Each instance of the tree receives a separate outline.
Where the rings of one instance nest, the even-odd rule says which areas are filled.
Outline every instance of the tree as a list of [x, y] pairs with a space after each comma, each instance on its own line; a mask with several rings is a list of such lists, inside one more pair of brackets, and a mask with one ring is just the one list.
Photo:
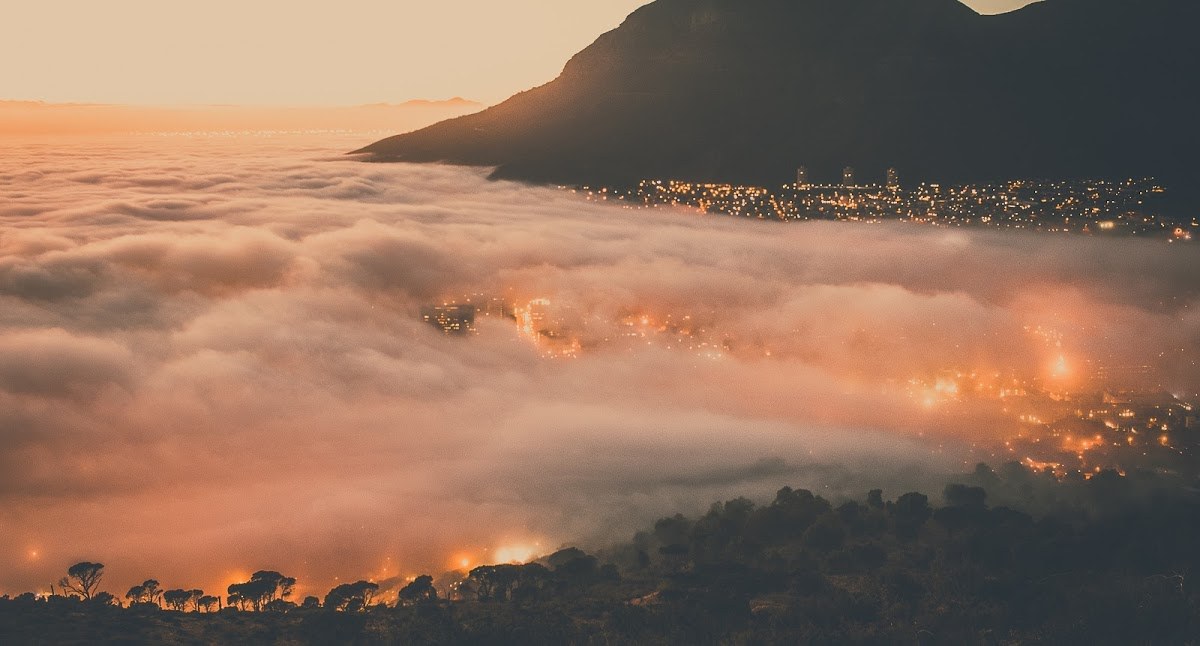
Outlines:
[[292, 594], [296, 582], [295, 578], [285, 576], [278, 572], [274, 571], [258, 571], [251, 575], [251, 582], [260, 582], [263, 587], [269, 590], [268, 601], [272, 601], [286, 598]]
[[325, 597], [324, 608], [337, 611], [356, 612], [364, 610], [370, 603], [379, 588], [378, 584], [361, 580], [354, 583], [341, 584], [332, 589]]
[[220, 609], [221, 604], [221, 600], [218, 596], [204, 595], [196, 600], [197, 611], [202, 610], [206, 612], [212, 612], [216, 609]]
[[296, 608], [296, 604], [290, 601], [282, 599], [276, 599], [266, 603], [263, 607], [263, 611], [274, 613], [285, 613]]
[[99, 582], [103, 575], [104, 564], [89, 562], [79, 562], [69, 567], [67, 575], [59, 581], [59, 585], [68, 591], [86, 600], [91, 600], [96, 593]]
[[263, 610], [267, 604], [285, 599], [292, 594], [296, 582], [295, 578], [285, 576], [275, 571], [259, 571], [252, 574], [249, 581], [231, 584], [227, 589], [230, 605], [236, 605], [241, 609], [246, 605], [257, 611]]
[[410, 605], [435, 601], [438, 597], [437, 591], [433, 584], [433, 578], [428, 575], [421, 575], [399, 591], [398, 597], [400, 602], [405, 605]]
[[825, 514], [818, 518], [803, 534], [802, 539], [805, 545], [818, 551], [827, 552], [841, 547], [845, 539], [845, 530], [835, 514]]
[[468, 579], [474, 583], [477, 600], [482, 601], [505, 601], [509, 599], [511, 591], [515, 586], [519, 577], [519, 566], [508, 564], [475, 567], [469, 572]]
[[919, 493], [913, 492], [904, 494], [896, 502], [893, 509], [897, 534], [903, 538], [914, 538], [921, 527], [931, 516], [932, 510], [928, 504], [928, 497]]
[[120, 600], [109, 592], [103, 591], [97, 593], [92, 597], [91, 602], [98, 605], [107, 606], [120, 606]]
[[548, 557], [547, 562], [553, 569], [556, 577], [567, 582], [588, 584], [592, 583], [598, 578], [599, 570], [599, 564], [597, 558], [587, 554], [581, 550], [572, 547], [558, 551]]
[[150, 579], [145, 581], [140, 585], [134, 586], [129, 589], [125, 596], [132, 603], [141, 603], [158, 605], [161, 597], [163, 593], [157, 580]]
[[164, 603], [169, 609], [182, 612], [190, 601], [190, 592], [182, 589], [175, 589], [165, 591], [162, 596]]
[[179, 589], [165, 591], [162, 594], [162, 598], [165, 605], [169, 608], [176, 611], [186, 611], [188, 606], [192, 605], [196, 611], [199, 611], [199, 601], [204, 595], [203, 591], [198, 589], [187, 590]]
[[964, 507], [976, 509], [981, 509], [985, 507], [987, 494], [983, 488], [970, 486], [959, 484], [950, 484], [945, 487], [943, 496], [948, 506], [953, 507]]
[[655, 524], [654, 535], [662, 545], [686, 544], [691, 530], [692, 522], [680, 514], [676, 514], [675, 516], [658, 520]]

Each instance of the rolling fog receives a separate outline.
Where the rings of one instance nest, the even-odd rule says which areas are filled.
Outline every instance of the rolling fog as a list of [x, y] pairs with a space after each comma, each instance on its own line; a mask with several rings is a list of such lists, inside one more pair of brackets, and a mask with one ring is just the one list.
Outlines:
[[[1070, 380], [1086, 381], [1087, 360], [1153, 364], [1155, 382], [1181, 393], [1200, 390], [1198, 249], [1156, 242], [892, 226], [763, 223], [662, 210], [634, 211], [584, 201], [570, 192], [486, 181], [487, 170], [361, 163], [340, 155], [364, 142], [344, 137], [139, 137], [66, 142], [0, 142], [0, 528], [0, 594], [43, 589], [77, 559], [99, 560], [109, 567], [103, 587], [117, 594], [151, 576], [167, 587], [203, 587], [211, 594], [261, 568], [297, 576], [300, 594], [323, 593], [340, 579], [392, 578], [544, 553], [568, 543], [592, 546], [624, 537], [661, 515], [702, 510], [715, 500], [804, 486], [834, 498], [883, 485], [891, 497], [967, 468], [1008, 430], [996, 411], [985, 405], [922, 406], [903, 391], [906, 380], [957, 368], [1042, 378], [1062, 356], [1070, 360]], [[570, 320], [582, 350], [577, 358], [552, 358], [503, 317], [481, 318], [474, 337], [449, 337], [420, 320], [420, 307], [479, 292], [521, 303], [543, 298]], [[629, 320], [670, 316], [703, 329], [704, 350], [629, 334]]]

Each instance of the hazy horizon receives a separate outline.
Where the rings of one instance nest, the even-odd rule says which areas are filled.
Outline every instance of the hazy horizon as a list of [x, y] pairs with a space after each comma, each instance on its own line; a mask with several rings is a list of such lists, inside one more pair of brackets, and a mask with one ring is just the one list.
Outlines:
[[[317, 106], [357, 105], [459, 96], [489, 104], [552, 80], [570, 57], [619, 23], [647, 0], [613, 0], [568, 4], [547, 0], [522, 0], [500, 3], [465, 0], [443, 3], [393, 2], [361, 0], [338, 4], [262, 2], [250, 5], [232, 0], [164, 4], [150, 0], [119, 0], [105, 3], [19, 0], [7, 8], [6, 20], [0, 28], [0, 58], [21, 63], [0, 68], [1, 99], [142, 106], [212, 105]], [[1000, 13], [1028, 4], [1025, 0], [978, 0], [966, 3], [982, 13]]]
[[0, 136], [19, 138], [133, 133], [244, 132], [350, 131], [379, 136], [411, 131], [437, 122], [475, 112], [484, 106], [462, 98], [443, 101], [414, 101], [398, 104], [377, 104], [337, 107], [200, 106], [164, 106], [150, 107], [97, 104], [59, 104], [36, 102], [0, 101]]

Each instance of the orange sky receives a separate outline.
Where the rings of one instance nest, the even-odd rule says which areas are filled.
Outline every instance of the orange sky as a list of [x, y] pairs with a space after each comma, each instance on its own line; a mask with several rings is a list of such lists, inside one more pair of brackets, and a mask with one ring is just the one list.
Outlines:
[[[345, 105], [460, 96], [491, 103], [554, 78], [570, 57], [647, 0], [504, 0], [339, 0], [205, 0], [106, 0], [12, 0], [4, 4], [0, 34], [0, 98], [69, 102], [144, 104], [202, 104]], [[1020, 0], [971, 0], [968, 4], [985, 13], [1006, 10], [1025, 3]]]
[[443, 101], [412, 101], [399, 104], [379, 104], [339, 107], [187, 106], [153, 106], [50, 103], [0, 100], [0, 136], [27, 136], [150, 133], [346, 131], [387, 134], [410, 131], [447, 119], [475, 112], [482, 108], [481, 104], [460, 99]]

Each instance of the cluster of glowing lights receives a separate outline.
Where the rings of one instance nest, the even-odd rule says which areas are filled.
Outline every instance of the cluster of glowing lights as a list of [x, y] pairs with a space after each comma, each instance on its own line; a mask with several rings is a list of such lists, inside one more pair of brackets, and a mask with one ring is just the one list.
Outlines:
[[1200, 224], [1193, 221], [1189, 227], [1142, 212], [1147, 195], [1165, 190], [1150, 179], [1111, 182], [1100, 180], [1057, 182], [1012, 181], [1000, 183], [943, 187], [938, 184], [921, 184], [910, 190], [900, 188], [897, 175], [891, 174], [885, 184], [855, 185], [852, 172], [845, 176], [841, 184], [819, 185], [808, 182], [806, 169], [801, 169], [797, 183], [784, 185], [779, 192], [754, 185], [653, 180], [643, 180], [634, 189], [594, 188], [569, 189], [583, 194], [588, 201], [616, 202], [626, 209], [667, 207], [695, 209], [701, 213], [718, 213], [751, 218], [788, 220], [827, 219], [873, 224], [891, 220], [940, 227], [983, 226], [1057, 233], [1109, 233], [1122, 229], [1132, 233], [1162, 236], [1169, 242], [1191, 241], [1200, 235]]
[[554, 315], [552, 300], [545, 298], [538, 298], [513, 307], [513, 312], [519, 334], [531, 342], [546, 358], [578, 358], [582, 352], [582, 343], [580, 339], [570, 334], [562, 320]]
[[483, 550], [477, 553], [466, 551], [454, 552], [450, 557], [447, 563], [452, 571], [467, 572], [476, 567], [492, 565], [523, 564], [530, 563], [545, 554], [541, 541], [530, 541], [505, 544], [490, 550]]
[[[541, 297], [528, 300], [498, 299], [477, 294], [459, 301], [447, 300], [437, 307], [426, 308], [425, 321], [435, 324], [448, 334], [458, 333], [466, 324], [459, 325], [458, 320], [468, 320], [464, 312], [491, 317], [504, 317], [514, 325], [519, 336], [535, 347], [543, 357], [551, 359], [571, 359], [581, 357], [586, 347], [597, 347], [619, 341], [634, 342], [639, 345], [658, 346], [667, 350], [692, 352], [705, 359], [718, 360], [724, 358], [730, 347], [729, 339], [713, 338], [713, 332], [696, 324], [692, 315], [655, 314], [645, 309], [619, 314], [611, 321], [601, 321], [597, 329], [613, 331], [617, 334], [595, 332], [588, 338], [589, 321], [573, 314], [570, 307], [560, 305], [549, 298]], [[468, 327], [470, 333], [477, 333], [472, 316]], [[767, 358], [773, 355], [769, 348], [759, 348]], [[484, 305], [475, 305], [476, 300]]]
[[[1085, 386], [1105, 389], [1106, 367], [1095, 362], [1072, 360], [1063, 333], [1054, 327], [1030, 325], [1024, 329], [1036, 346], [1042, 346], [1043, 364], [1024, 375], [983, 370], [952, 369], [908, 380], [902, 388], [918, 407], [930, 412], [955, 412], [963, 406], [989, 406], [1012, 422], [1005, 441], [999, 440], [992, 448], [1011, 453], [1018, 452], [1017, 442], [1036, 451], [1028, 460], [1051, 467], [1057, 474], [1065, 473], [1064, 458], [1089, 467], [1113, 456], [1113, 448], [1146, 450], [1155, 445], [1183, 453], [1171, 443], [1172, 428], [1150, 412], [1144, 415], [1105, 394], [1102, 405], [1096, 391], [1083, 390]], [[708, 329], [690, 314], [665, 314], [643, 307], [627, 310], [600, 324], [586, 342], [580, 340], [589, 328], [589, 319], [572, 315], [570, 306], [560, 306], [550, 298], [516, 299], [490, 299], [483, 297], [487, 309], [478, 312], [497, 312], [514, 324], [519, 335], [536, 347], [544, 358], [578, 358], [585, 348], [599, 348], [612, 343], [623, 344], [630, 350], [646, 346], [693, 353], [716, 361], [734, 352], [737, 343]], [[465, 555], [453, 558], [454, 568], [465, 568], [487, 562], [520, 562], [528, 560], [533, 548], [513, 546], [494, 552], [487, 558]], [[759, 343], [739, 348], [738, 356], [773, 356], [773, 351]], [[1105, 431], [1110, 437], [1075, 433], [1081, 420]], [[1159, 441], [1138, 442], [1139, 427]], [[1177, 398], [1171, 405], [1190, 412], [1191, 407]], [[1090, 376], [1077, 368], [1078, 364], [1091, 366]]]
[[[1038, 471], [1048, 469], [1061, 477], [1073, 469], [1081, 470], [1087, 477], [1132, 456], [1145, 456], [1152, 446], [1186, 455], [1188, 449], [1179, 447], [1173, 437], [1174, 427], [1164, 420], [1171, 418], [1181, 428], [1195, 421], [1187, 421], [1193, 406], [1173, 396], [1170, 402], [1155, 403], [1150, 392], [1140, 401], [1137, 394], [1117, 397], [1107, 393], [1104, 374], [1098, 373], [1089, 377], [1081, 374], [1063, 348], [1066, 344], [1063, 335], [1053, 328], [1033, 326], [1025, 328], [1031, 337], [1045, 347], [1047, 357], [1042, 369], [1024, 377], [946, 369], [937, 375], [910, 379], [905, 386], [906, 393], [916, 406], [929, 410], [961, 405], [989, 405], [1013, 421], [1002, 447], [995, 447], [1008, 455], [1029, 449], [1032, 453], [1022, 461]], [[1142, 432], [1150, 434], [1152, 445], [1138, 440]], [[1085, 384], [1099, 391], [1084, 389]]]

